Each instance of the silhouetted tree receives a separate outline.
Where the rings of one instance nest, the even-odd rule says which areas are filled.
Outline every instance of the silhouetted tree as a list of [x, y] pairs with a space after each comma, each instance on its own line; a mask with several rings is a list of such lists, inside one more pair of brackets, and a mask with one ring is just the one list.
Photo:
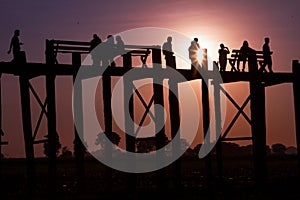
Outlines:
[[272, 146], [272, 151], [274, 155], [276, 155], [280, 156], [285, 155], [285, 153], [286, 149], [287, 149], [285, 145], [278, 143], [274, 144]]
[[288, 146], [285, 152], [286, 155], [296, 155], [297, 153], [297, 148], [293, 146], [289, 146], [289, 148]]
[[106, 132], [102, 132], [98, 134], [95, 142], [95, 145], [101, 145], [102, 148], [104, 148], [107, 141], [107, 138], [114, 144], [118, 146], [121, 138], [120, 137], [117, 133], [113, 132], [110, 133], [112, 134], [104, 133]]
[[225, 156], [236, 156], [240, 155], [240, 146], [238, 144], [229, 142], [222, 142], [222, 154]]
[[[58, 155], [61, 148], [61, 143], [60, 143], [58, 134], [56, 134], [56, 155]], [[45, 153], [46, 157], [49, 157], [49, 149], [50, 151], [49, 147], [49, 143], [47, 142], [45, 142], [43, 146], [44, 148], [44, 155]], [[47, 138], [48, 138], [48, 135], [44, 136]]]
[[64, 146], [62, 149], [62, 151], [60, 157], [67, 158], [68, 158], [72, 157], [72, 153], [67, 146]]
[[269, 156], [271, 155], [272, 151], [269, 145], [267, 145], [266, 148], [266, 155]]
[[151, 137], [147, 138], [137, 138], [136, 147], [138, 153], [147, 153], [153, 151], [157, 150], [156, 149], [156, 141], [155, 137]]

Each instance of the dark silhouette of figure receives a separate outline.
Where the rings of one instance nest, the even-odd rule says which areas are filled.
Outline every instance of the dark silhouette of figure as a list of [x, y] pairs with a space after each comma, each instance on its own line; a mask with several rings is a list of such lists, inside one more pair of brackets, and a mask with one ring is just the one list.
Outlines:
[[119, 56], [124, 54], [125, 52], [125, 46], [124, 42], [121, 37], [121, 35], [120, 37], [119, 35], [115, 37], [116, 41], [116, 46], [115, 44], [116, 51], [116, 55]]
[[19, 43], [20, 30], [16, 29], [14, 32], [14, 35], [11, 40], [9, 49], [7, 53], [10, 54], [12, 49], [13, 53], [13, 60], [11, 61], [15, 62], [20, 60], [21, 52], [21, 48], [20, 46], [24, 44], [20, 42]]
[[104, 67], [108, 66], [115, 67], [114, 56], [115, 58], [116, 47], [114, 41], [114, 36], [112, 35], [108, 35], [106, 40], [103, 45], [103, 49], [101, 55], [103, 55], [103, 60], [102, 62]]
[[270, 41], [269, 37], [265, 37], [265, 42], [263, 46], [263, 51], [264, 63], [264, 67], [267, 66], [268, 66], [268, 69], [270, 73], [273, 73], [272, 66], [272, 60], [271, 56], [273, 52], [270, 51], [270, 47], [269, 45]]
[[247, 52], [248, 60], [248, 65], [249, 71], [250, 73], [254, 73], [258, 71], [258, 63], [257, 59], [256, 52], [255, 50], [249, 47], [248, 48], [248, 54]]
[[227, 54], [231, 53], [230, 52], [228, 48], [229, 47], [225, 47], [224, 44], [220, 44], [220, 49], [218, 50], [219, 56], [220, 71], [226, 71], [227, 59]]
[[163, 43], [162, 50], [163, 53], [165, 57], [166, 62], [166, 66], [173, 67], [174, 67], [173, 54], [174, 54], [172, 48], [172, 38], [170, 35], [167, 39], [167, 41]]
[[249, 45], [247, 41], [245, 40], [243, 43], [242, 47], [240, 48], [240, 52], [238, 58], [237, 66], [237, 70], [240, 71], [240, 70], [239, 66], [241, 61], [243, 62], [243, 67], [242, 71], [244, 72], [245, 70], [245, 66], [248, 54], [249, 49]]
[[100, 52], [96, 50], [94, 51], [93, 51], [98, 45], [102, 43], [102, 41], [100, 37], [96, 34], [93, 34], [93, 38], [90, 42], [90, 49], [91, 57], [93, 61], [93, 65], [100, 65], [101, 57]]
[[199, 67], [198, 54], [197, 54], [200, 48], [200, 46], [198, 42], [198, 38], [194, 38], [194, 39], [191, 43], [190, 47], [188, 49], [189, 53], [189, 57], [191, 61], [192, 67], [197, 68]]

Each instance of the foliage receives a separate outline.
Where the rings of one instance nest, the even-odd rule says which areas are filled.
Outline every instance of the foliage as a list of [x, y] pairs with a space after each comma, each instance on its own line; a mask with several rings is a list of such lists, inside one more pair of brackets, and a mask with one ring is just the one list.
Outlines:
[[[61, 143], [60, 143], [58, 134], [56, 132], [56, 139], [55, 137], [56, 147], [56, 155], [57, 157], [59, 153], [61, 148]], [[44, 154], [47, 156], [45, 157], [49, 157], [50, 152], [49, 143], [50, 142], [45, 142], [43, 146], [44, 148]], [[48, 135], [44, 136], [47, 138], [48, 138]]]
[[285, 155], [285, 152], [287, 149], [285, 145], [278, 143], [274, 144], [272, 146], [272, 151], [274, 155], [276, 155], [280, 156]]

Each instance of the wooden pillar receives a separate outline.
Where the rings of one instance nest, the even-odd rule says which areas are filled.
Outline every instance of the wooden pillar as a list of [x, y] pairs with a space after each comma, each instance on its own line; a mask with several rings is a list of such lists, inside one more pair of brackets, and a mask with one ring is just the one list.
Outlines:
[[[106, 137], [110, 138], [112, 134], [112, 118], [111, 99], [112, 95], [111, 90], [111, 79], [110, 74], [104, 74], [102, 78], [103, 94], [104, 114], [105, 131]], [[106, 168], [106, 191], [108, 192], [112, 190], [112, 183], [113, 185], [112, 176], [112, 169], [108, 166]], [[105, 150], [105, 156], [107, 161], [113, 161], [112, 160], [112, 147], [113, 149], [111, 142], [106, 142], [104, 152]], [[108, 164], [112, 163], [108, 162]]]
[[221, 117], [220, 90], [220, 83], [216, 82], [214, 82], [214, 95], [215, 119], [215, 125], [216, 135], [220, 135], [217, 142], [216, 146], [216, 150], [217, 168], [217, 173], [218, 179], [217, 181], [218, 191], [222, 192], [223, 174], [223, 168], [222, 149], [222, 138], [221, 133], [222, 129], [221, 122]]
[[254, 160], [254, 175], [256, 184], [259, 190], [266, 182], [267, 178], [266, 159], [266, 132], [265, 109], [265, 89], [261, 82], [255, 80], [250, 81], [251, 107], [251, 116], [252, 122], [251, 126], [252, 130], [253, 152]]
[[[125, 114], [125, 122], [126, 142], [126, 150], [130, 152], [135, 152], [135, 137], [131, 135], [134, 133], [134, 124], [132, 123], [134, 120], [134, 113], [133, 94], [133, 89], [134, 89], [133, 85], [133, 81], [130, 77], [126, 76], [123, 78], [124, 88], [124, 111], [129, 111], [130, 117], [129, 119]], [[133, 68], [132, 67], [132, 60], [131, 55], [132, 54], [128, 53], [123, 55], [123, 62], [124, 68], [129, 69]]]
[[[163, 107], [164, 107], [163, 81], [163, 78], [159, 72], [159, 71], [162, 67], [161, 62], [161, 50], [158, 46], [157, 48], [152, 49], [152, 55], [153, 67], [155, 70], [156, 68], [158, 73], [153, 77], [153, 81], [154, 105], [159, 105]], [[156, 144], [156, 150], [158, 150], [164, 147], [165, 145], [166, 140], [165, 129], [164, 125], [161, 124], [164, 123], [164, 113], [160, 110], [159, 106], [155, 106], [154, 110], [155, 116], [155, 122]], [[163, 190], [162, 191], [166, 188], [166, 184], [165, 169], [162, 169], [157, 171], [157, 181], [159, 190]], [[164, 160], [164, 154], [158, 154], [157, 152], [156, 156], [157, 162], [160, 162], [160, 160]]]
[[[178, 92], [178, 83], [175, 78], [174, 81], [171, 77], [169, 80], [169, 112], [170, 116], [171, 134], [171, 138], [173, 142], [172, 149], [173, 153], [174, 152], [176, 148], [180, 150], [181, 146], [180, 135], [180, 118]], [[181, 191], [182, 174], [181, 169], [181, 158], [179, 158], [172, 164], [173, 166], [173, 170], [174, 184], [176, 191]], [[176, 62], [175, 57], [172, 52], [172, 54], [168, 55], [169, 57], [166, 61], [167, 66], [172, 67], [170, 68], [176, 69]], [[178, 136], [175, 140], [176, 134], [177, 133], [179, 137]]]
[[54, 51], [54, 47], [53, 40], [46, 40], [46, 63], [49, 64], [55, 64], [56, 60]]
[[[202, 111], [203, 123], [203, 127], [204, 137], [206, 137], [210, 138], [209, 124], [210, 122], [210, 114], [209, 99], [209, 95], [208, 86], [205, 84], [208, 83], [208, 80], [204, 80], [204, 77], [202, 80]], [[205, 158], [206, 177], [208, 189], [211, 194], [212, 184], [212, 165], [211, 152], [210, 154], [209, 152]]]
[[[58, 138], [58, 134], [56, 130], [56, 104], [55, 85], [55, 81], [56, 75], [51, 73], [49, 70], [46, 76], [46, 85], [47, 107], [47, 114], [48, 112], [47, 119], [48, 138], [49, 156], [49, 164], [48, 168], [49, 172], [49, 195], [51, 196], [55, 195], [56, 187], [56, 147]], [[54, 65], [56, 61], [54, 49], [54, 45], [52, 40], [46, 40], [46, 64], [50, 65]]]
[[50, 185], [49, 190], [52, 194], [55, 192], [56, 188], [56, 148], [58, 137], [56, 129], [56, 107], [55, 86], [55, 75], [51, 74], [50, 75], [46, 75], [46, 92], [48, 101], [47, 104], [47, 109], [48, 117], [47, 115], [48, 121], [48, 135], [49, 155], [49, 183]]
[[[176, 149], [181, 148], [180, 140], [180, 115], [179, 111], [178, 90], [178, 82], [171, 79], [169, 81], [169, 109], [170, 117], [171, 133], [171, 137], [173, 142], [172, 149], [173, 153]], [[181, 183], [182, 179], [181, 172], [181, 160], [179, 157], [173, 164], [173, 170], [174, 184], [176, 191], [180, 190], [181, 188]], [[176, 133], [179, 134], [179, 137], [175, 140]]]
[[[133, 136], [134, 131], [135, 133], [134, 126], [134, 109], [133, 92], [134, 88], [133, 81], [130, 76], [125, 76], [123, 77], [124, 89], [124, 112], [129, 112], [129, 116], [125, 114], [124, 124], [125, 122], [125, 130], [126, 150], [130, 152], [135, 152], [135, 144], [136, 140], [135, 136]], [[136, 176], [133, 172], [132, 174], [128, 174], [127, 178], [128, 182], [128, 192], [133, 194], [135, 189], [136, 183]], [[132, 60], [131, 55], [132, 54], [128, 53], [123, 55], [123, 64], [126, 69], [131, 69], [132, 67]], [[133, 168], [135, 167], [135, 162], [133, 161], [129, 163], [128, 162], [128, 167]]]
[[[2, 80], [1, 82], [2, 72], [0, 75], [0, 183], [2, 180], [2, 161], [1, 163], [2, 159], [2, 137], [4, 133], [3, 134], [2, 125], [2, 88], [1, 84]], [[0, 187], [0, 191], [1, 193], [1, 189]]]
[[132, 62], [131, 53], [129, 52], [127, 53], [123, 55], [122, 54], [123, 60], [123, 66], [124, 68], [131, 69], [132, 67]]
[[[78, 110], [77, 111], [75, 116], [74, 114], [74, 119], [77, 123], [75, 128], [75, 124], [74, 126], [74, 133], [75, 135], [73, 145], [74, 143], [74, 153], [76, 161], [78, 184], [78, 189], [80, 192], [85, 190], [85, 170], [84, 163], [85, 147], [82, 141], [83, 137], [83, 109], [82, 88], [82, 80], [78, 80], [81, 81], [76, 84], [76, 88], [73, 89], [79, 94], [81, 94], [79, 98], [74, 98], [74, 109]], [[75, 69], [76, 69], [76, 73], [73, 76], [73, 84], [75, 81], [76, 75], [81, 65], [81, 57], [80, 53], [72, 53], [72, 64]]]
[[300, 82], [299, 78], [300, 74], [300, 65], [298, 60], [293, 60], [292, 64], [294, 80], [293, 81], [293, 86], [294, 102], [295, 116], [296, 134], [297, 151], [297, 155], [299, 174], [300, 172]]
[[27, 184], [29, 196], [33, 196], [34, 194], [35, 180], [35, 174], [34, 153], [34, 149], [32, 135], [32, 127], [31, 116], [30, 95], [30, 87], [29, 79], [26, 77], [21, 75], [19, 78], [20, 90], [21, 101], [22, 119], [23, 132], [25, 144], [26, 161], [27, 171]]

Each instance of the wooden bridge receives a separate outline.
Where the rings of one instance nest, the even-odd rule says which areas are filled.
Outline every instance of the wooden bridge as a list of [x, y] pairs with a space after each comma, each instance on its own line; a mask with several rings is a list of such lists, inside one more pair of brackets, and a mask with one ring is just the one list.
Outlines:
[[[55, 77], [60, 76], [72, 76], [74, 81], [82, 62], [81, 55], [89, 54], [89, 42], [46, 40], [46, 63], [24, 63], [0, 62], [0, 74], [11, 74], [19, 77], [22, 112], [23, 132], [26, 152], [28, 184], [30, 193], [34, 193], [35, 163], [34, 144], [48, 142], [49, 148], [49, 176], [51, 181], [49, 187], [51, 192], [55, 188], [56, 164], [56, 149], [57, 131], [55, 91]], [[221, 130], [221, 116], [215, 116], [216, 131], [223, 132], [217, 144], [218, 176], [222, 183], [222, 154], [221, 141], [252, 140], [253, 146], [254, 169], [256, 183], [261, 186], [267, 181], [266, 153], [265, 149], [266, 143], [265, 88], [276, 84], [289, 83], [293, 84], [294, 93], [296, 134], [298, 150], [298, 160], [300, 164], [300, 63], [295, 59], [292, 63], [294, 72], [286, 73], [266, 73], [234, 72], [228, 71], [220, 72], [223, 82], [214, 81], [217, 68], [212, 71], [201, 69], [201, 73], [194, 73], [196, 69], [175, 69], [188, 80], [200, 79], [204, 80], [213, 79], [214, 91], [215, 95], [220, 96], [223, 92], [239, 111], [226, 129]], [[138, 46], [128, 45], [123, 56], [123, 66], [110, 67], [103, 71], [100, 66], [83, 66], [89, 72], [87, 77], [102, 75], [105, 124], [105, 132], [109, 134], [112, 130], [111, 89], [111, 76], [122, 76], [132, 69], [132, 58], [140, 55], [142, 64], [146, 64], [147, 57], [152, 56], [153, 68], [144, 67], [138, 68], [139, 76], [124, 80], [124, 84], [129, 92], [135, 89], [132, 81], [147, 78], [153, 78], [162, 83], [164, 79], [169, 79], [169, 88], [173, 90], [169, 94], [169, 109], [172, 137], [174, 139], [180, 125], [179, 104], [176, 94], [178, 90], [178, 80], [172, 80], [172, 73], [170, 69], [162, 67], [161, 46]], [[250, 94], [241, 107], [223, 88], [223, 84], [242, 81], [249, 83]], [[77, 163], [79, 180], [84, 179], [84, 158], [85, 148], [80, 139], [82, 131], [76, 127], [74, 137], [74, 147]], [[229, 138], [227, 135], [240, 115], [246, 118], [251, 127], [252, 137]], [[209, 127], [210, 113], [208, 87], [202, 83], [203, 129], [205, 134]], [[46, 99], [42, 100], [35, 91], [29, 80], [42, 76], [46, 77]], [[34, 130], [31, 115], [31, 106], [30, 92], [34, 96], [41, 109], [40, 117]], [[154, 84], [153, 89], [153, 103], [164, 106], [164, 94], [162, 85]], [[43, 115], [47, 120], [48, 138], [37, 142], [36, 138]], [[157, 132], [156, 137], [156, 145], [159, 149], [164, 146], [165, 128], [161, 129], [156, 125]], [[62, 53], [72, 54], [72, 64], [58, 64], [57, 55]], [[126, 151], [135, 152], [135, 138], [126, 134]], [[208, 179], [212, 179], [211, 159], [209, 154], [206, 158]], [[124, 101], [130, 102], [129, 109], [132, 116], [134, 112], [133, 100], [124, 98]], [[243, 109], [250, 103], [251, 117], [247, 116]], [[126, 123], [126, 133], [134, 131], [134, 125]], [[216, 113], [220, 113], [220, 102], [215, 102]], [[78, 100], [76, 109], [82, 109], [83, 101]], [[176, 170], [180, 171], [180, 163], [175, 161], [174, 165]], [[10, 141], [1, 141], [1, 145], [6, 145]], [[150, 110], [145, 104], [145, 114]], [[180, 176], [175, 182], [180, 186]], [[154, 71], [160, 77], [152, 77]], [[2, 134], [2, 122], [0, 118], [0, 126]], [[164, 116], [155, 116], [160, 119], [164, 119]], [[175, 68], [175, 62], [169, 66]]]

